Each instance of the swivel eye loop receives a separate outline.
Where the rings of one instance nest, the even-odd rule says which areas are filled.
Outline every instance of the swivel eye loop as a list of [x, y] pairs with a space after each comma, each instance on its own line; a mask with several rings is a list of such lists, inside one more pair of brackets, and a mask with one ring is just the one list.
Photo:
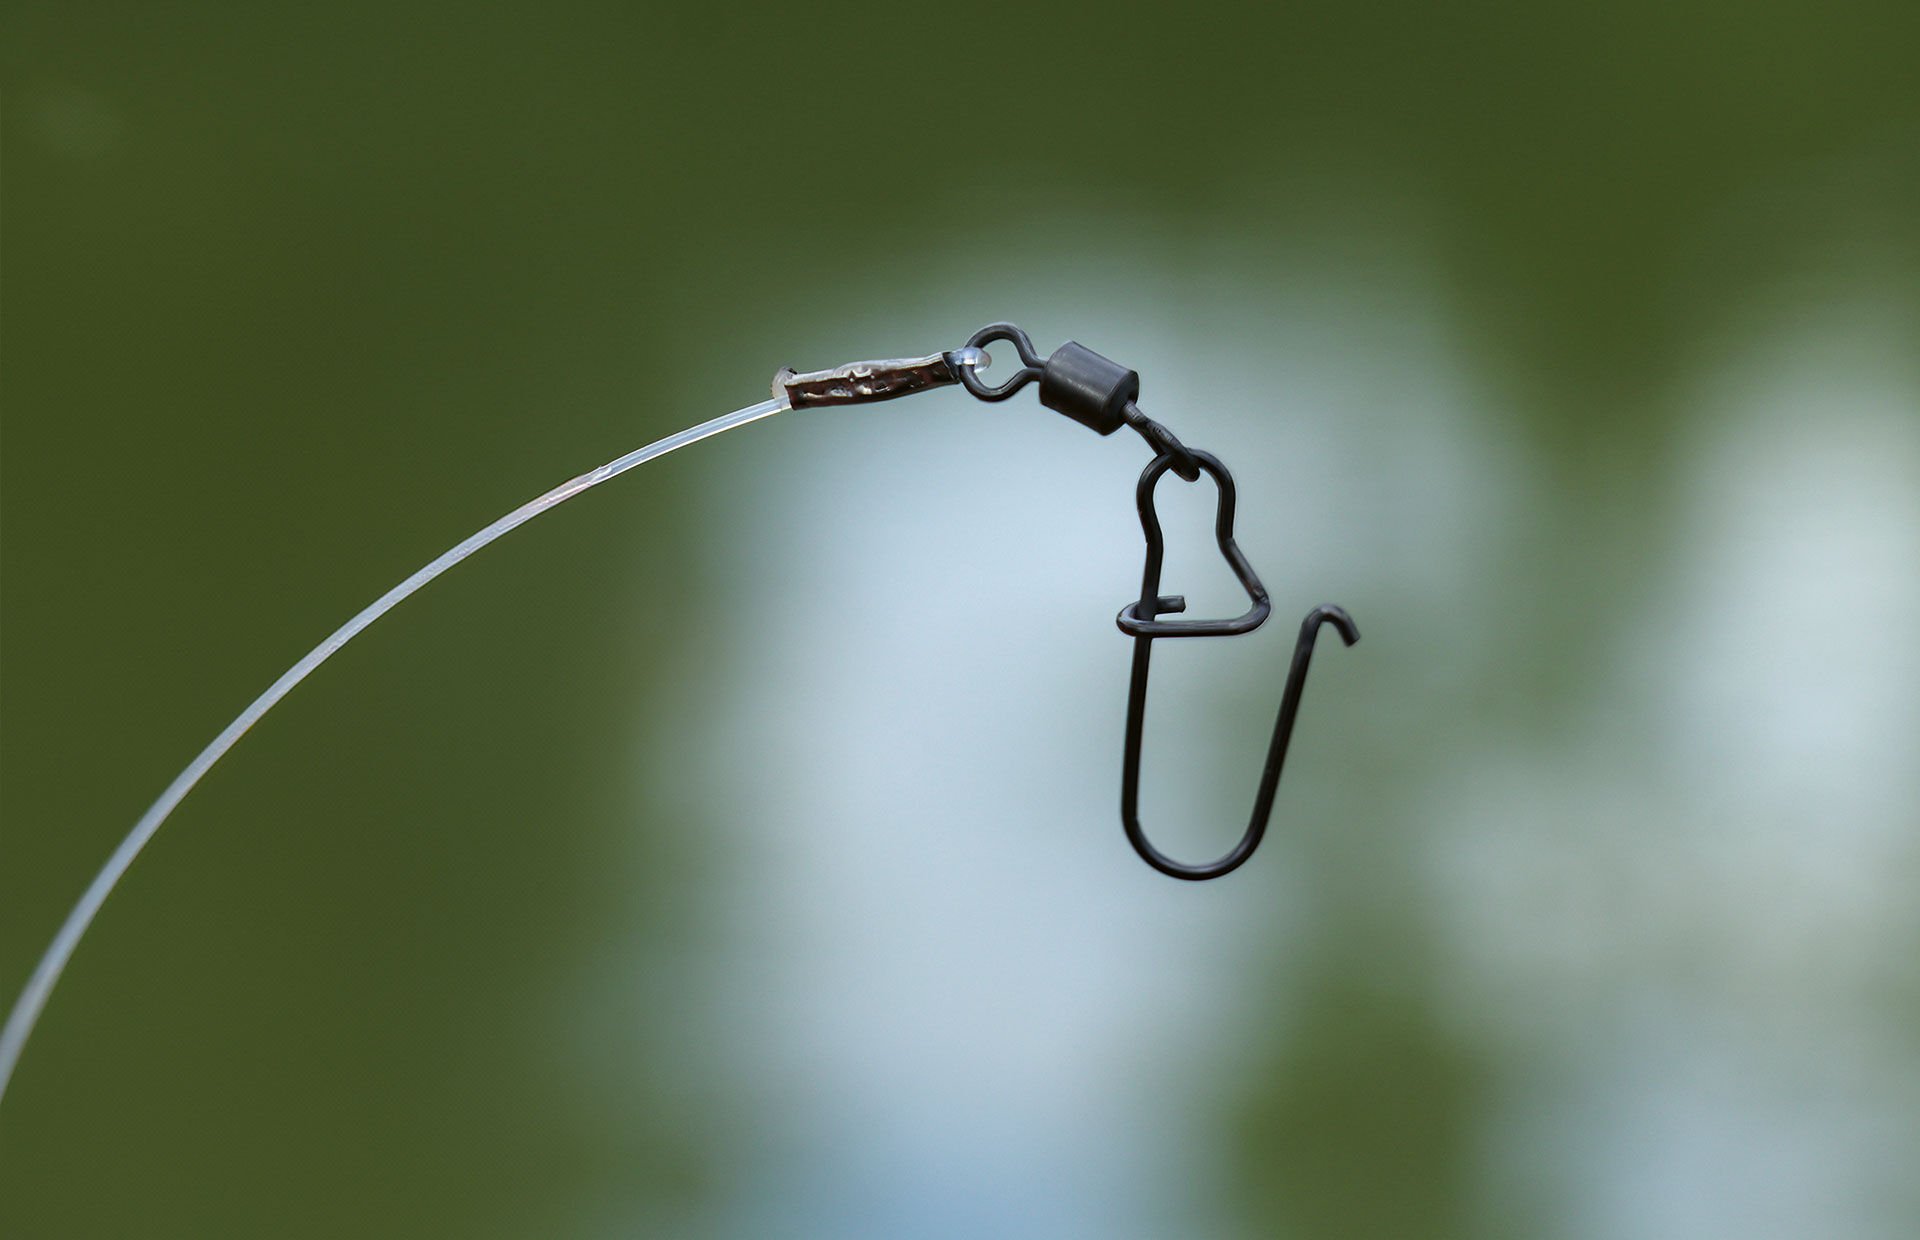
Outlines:
[[954, 367], [962, 385], [974, 396], [984, 401], [995, 402], [1008, 399], [1031, 382], [1040, 380], [1045, 372], [1046, 362], [1038, 354], [1028, 335], [1016, 325], [1002, 322], [988, 325], [975, 332], [969, 339], [966, 347], [982, 351], [988, 343], [1003, 341], [1013, 344], [1022, 365], [1012, 376], [997, 386], [987, 384], [980, 376], [976, 365]]

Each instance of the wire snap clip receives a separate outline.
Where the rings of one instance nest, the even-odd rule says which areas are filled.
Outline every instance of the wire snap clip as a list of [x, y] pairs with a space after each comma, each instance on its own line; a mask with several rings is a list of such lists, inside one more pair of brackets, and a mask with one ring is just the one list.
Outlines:
[[1138, 816], [1138, 792], [1152, 642], [1157, 638], [1240, 636], [1256, 630], [1268, 617], [1272, 607], [1266, 590], [1233, 537], [1236, 491], [1232, 477], [1216, 456], [1194, 449], [1190, 455], [1217, 484], [1219, 494], [1214, 531], [1219, 549], [1252, 603], [1248, 611], [1235, 619], [1161, 621], [1158, 616], [1185, 612], [1182, 596], [1159, 594], [1165, 541], [1153, 499], [1159, 479], [1175, 464], [1170, 454], [1157, 457], [1144, 469], [1137, 487], [1136, 499], [1147, 547], [1140, 599], [1120, 610], [1117, 625], [1134, 639], [1123, 761], [1121, 817], [1127, 838], [1140, 857], [1156, 870], [1176, 878], [1199, 881], [1221, 877], [1245, 863], [1259, 846], [1269, 820], [1319, 628], [1331, 623], [1349, 647], [1360, 639], [1356, 625], [1344, 609], [1330, 605], [1315, 608], [1303, 619], [1248, 825], [1237, 844], [1217, 860], [1201, 864], [1180, 863], [1149, 842]]

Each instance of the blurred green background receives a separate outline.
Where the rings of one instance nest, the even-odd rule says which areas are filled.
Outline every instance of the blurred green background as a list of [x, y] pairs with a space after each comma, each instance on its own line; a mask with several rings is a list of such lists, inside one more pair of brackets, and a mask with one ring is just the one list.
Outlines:
[[[1010, 317], [1047, 349], [1072, 336], [1142, 371], [1147, 410], [1236, 469], [1243, 546], [1277, 597], [1273, 632], [1157, 652], [1146, 818], [1179, 855], [1217, 852], [1239, 829], [1298, 613], [1344, 602], [1367, 638], [1318, 662], [1267, 849], [1221, 884], [1173, 884], [1131, 858], [1114, 815], [1128, 648], [1110, 618], [1138, 584], [1137, 440], [1098, 440], [1025, 399], [986, 407], [953, 392], [863, 411], [787, 415], [646, 467], [528, 527], [408, 604], [293, 695], [186, 804], [83, 944], [0, 1110], [0, 1228], [9, 1236], [1912, 1236], [1920, 1222], [1920, 7], [1813, 3], [1059, 8], [11, 3], [0, 36], [1, 400], [0, 988], [10, 1000], [76, 894], [142, 808], [228, 718], [331, 627], [452, 542], [546, 486], [663, 434], [759, 398], [773, 369], [933, 351]], [[1211, 497], [1170, 484], [1168, 588], [1225, 609], [1233, 592], [1204, 538]]]

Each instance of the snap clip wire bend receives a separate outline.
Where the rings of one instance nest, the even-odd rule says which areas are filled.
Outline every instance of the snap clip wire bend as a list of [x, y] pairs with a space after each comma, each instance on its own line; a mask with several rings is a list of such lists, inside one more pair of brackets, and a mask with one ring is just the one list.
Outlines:
[[1323, 625], [1332, 624], [1348, 647], [1360, 639], [1356, 625], [1342, 608], [1330, 605], [1314, 608], [1302, 622], [1249, 821], [1241, 838], [1227, 853], [1210, 863], [1190, 864], [1172, 859], [1150, 842], [1138, 818], [1138, 790], [1152, 643], [1158, 637], [1241, 636], [1259, 627], [1271, 612], [1267, 592], [1232, 536], [1236, 494], [1232, 477], [1216, 456], [1191, 449], [1192, 459], [1216, 482], [1219, 492], [1215, 529], [1217, 545], [1252, 602], [1248, 612], [1233, 619], [1161, 621], [1159, 615], [1184, 612], [1185, 598], [1159, 594], [1165, 543], [1153, 499], [1158, 481], [1175, 464], [1170, 454], [1157, 457], [1143, 470], [1136, 493], [1147, 549], [1140, 599], [1119, 612], [1118, 626], [1134, 638], [1122, 777], [1121, 817], [1127, 838], [1140, 857], [1156, 870], [1179, 879], [1200, 881], [1221, 877], [1245, 863], [1259, 846], [1268, 824], [1318, 632]]

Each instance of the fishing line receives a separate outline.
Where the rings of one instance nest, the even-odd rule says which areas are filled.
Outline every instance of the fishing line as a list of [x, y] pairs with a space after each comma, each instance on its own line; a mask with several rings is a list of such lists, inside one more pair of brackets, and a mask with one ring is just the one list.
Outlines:
[[20, 1057], [50, 995], [94, 918], [134, 861], [189, 792], [261, 718], [339, 650], [407, 598], [478, 551], [563, 502], [640, 465], [723, 432], [755, 422], [792, 408], [784, 393], [663, 438], [572, 479], [500, 517], [435, 558], [352, 617], [286, 671], [237, 716], [183, 769], [136, 823], [78, 900], [38, 963], [0, 1031], [0, 1100], [4, 1096]]

